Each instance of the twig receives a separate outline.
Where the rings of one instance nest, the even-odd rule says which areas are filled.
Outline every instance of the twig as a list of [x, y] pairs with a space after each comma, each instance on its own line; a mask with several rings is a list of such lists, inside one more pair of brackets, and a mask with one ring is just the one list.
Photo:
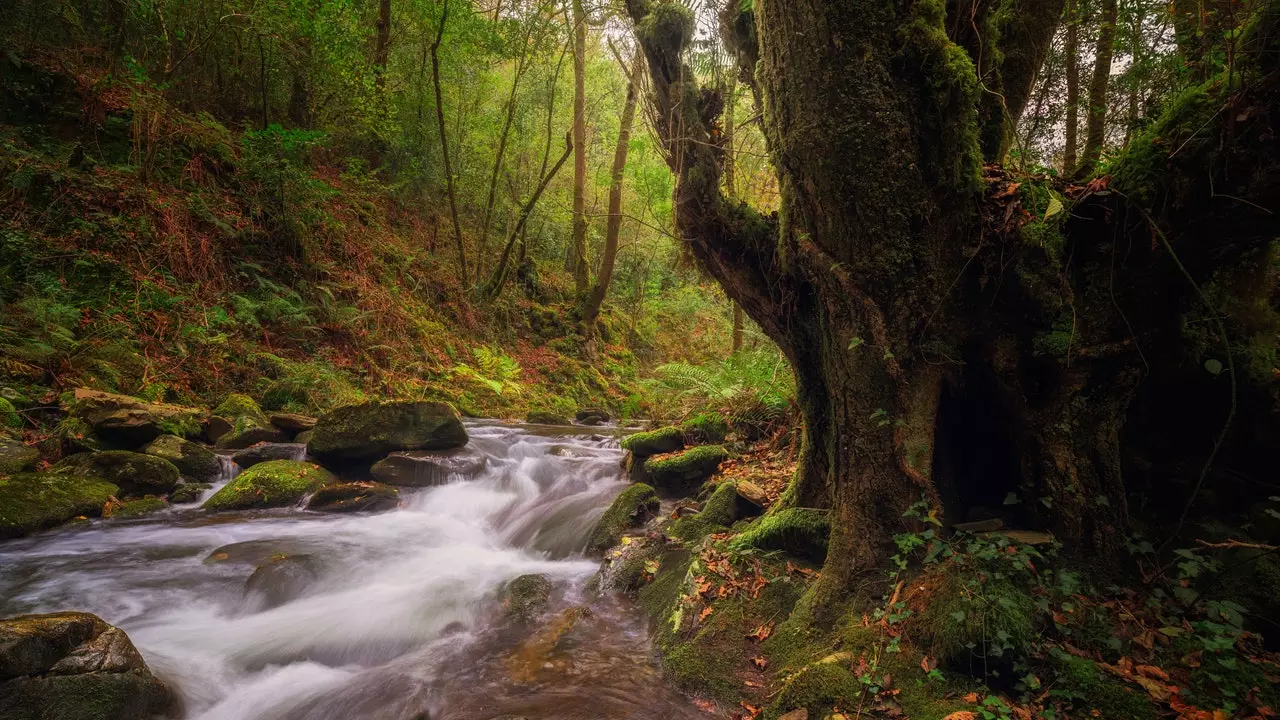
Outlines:
[[1280, 546], [1271, 545], [1259, 543], [1252, 543], [1231, 539], [1223, 542], [1211, 543], [1201, 539], [1195, 540], [1200, 546], [1211, 549], [1250, 549], [1270, 552], [1274, 552], [1280, 550]]

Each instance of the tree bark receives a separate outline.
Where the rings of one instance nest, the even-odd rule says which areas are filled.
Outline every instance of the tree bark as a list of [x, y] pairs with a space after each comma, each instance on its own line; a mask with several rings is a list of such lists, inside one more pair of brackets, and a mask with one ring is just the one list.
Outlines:
[[1077, 168], [1079, 84], [1079, 26], [1080, 22], [1078, 6], [1079, 0], [1067, 0], [1067, 22], [1065, 38], [1066, 112], [1064, 139], [1064, 153], [1062, 175], [1071, 175]]
[[1092, 172], [1100, 158], [1105, 139], [1106, 120], [1108, 105], [1107, 92], [1110, 78], [1117, 18], [1117, 0], [1102, 0], [1100, 26], [1095, 51], [1094, 66], [1089, 91], [1086, 125], [1087, 133], [1079, 167], [1075, 171], [1076, 176], [1085, 176]]
[[577, 292], [580, 296], [588, 291], [589, 273], [587, 257], [587, 224], [585, 214], [585, 187], [587, 170], [586, 157], [585, 82], [585, 62], [587, 27], [586, 15], [581, 0], [570, 0], [572, 4], [574, 79], [573, 126], [572, 130], [574, 150], [573, 215], [572, 239], [569, 258]]
[[446, 187], [458, 257], [460, 282], [464, 292], [469, 291], [469, 277], [466, 256], [457, 207], [456, 189], [451, 165], [444, 112], [439, 67], [439, 48], [443, 38], [448, 18], [449, 0], [444, 0], [436, 39], [430, 50], [437, 119], [439, 130], [444, 171], [446, 176]]
[[519, 237], [523, 235], [524, 229], [533, 209], [548, 185], [567, 160], [573, 148], [572, 138], [570, 133], [566, 138], [566, 146], [565, 151], [549, 172], [544, 175], [534, 193], [521, 210], [516, 226], [509, 235], [499, 262], [489, 282], [489, 289], [488, 294], [493, 298], [498, 297], [501, 293], [507, 278], [511, 253]]
[[637, 47], [628, 76], [628, 84], [611, 171], [611, 182], [605, 243], [600, 266], [595, 282], [583, 304], [582, 321], [584, 332], [588, 337], [594, 336], [594, 327], [611, 281], [618, 249], [619, 234], [622, 224], [622, 198], [626, 164], [638, 92], [638, 86], [643, 66], [643, 59]]
[[375, 28], [374, 63], [374, 79], [376, 91], [380, 97], [385, 94], [385, 80], [391, 45], [391, 0], [379, 0], [379, 10]]

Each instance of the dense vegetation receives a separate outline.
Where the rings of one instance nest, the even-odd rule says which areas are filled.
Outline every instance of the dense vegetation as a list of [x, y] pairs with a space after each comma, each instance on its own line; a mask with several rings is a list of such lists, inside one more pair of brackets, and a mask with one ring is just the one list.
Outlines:
[[[648, 614], [667, 676], [713, 714], [773, 718], [1274, 718], [1280, 684], [1280, 498], [1277, 494], [1280, 192], [1280, 5], [1264, 0], [727, 0], [524, 1], [166, 0], [17, 1], [0, 21], [6, 48], [0, 86], [0, 425], [0, 491], [36, 519], [23, 532], [116, 504], [121, 482], [59, 486], [45, 509], [39, 485], [77, 465], [85, 421], [69, 392], [84, 387], [214, 410], [172, 444], [225, 417], [235, 438], [282, 432], [275, 412], [325, 414], [308, 447], [325, 456], [325, 429], [388, 398], [449, 402], [462, 412], [564, 425], [595, 408], [654, 425], [623, 440], [631, 481], [586, 542], [606, 559], [597, 587], [633, 595]], [[207, 509], [296, 503], [320, 487], [342, 502], [395, 504], [396, 491], [273, 457]], [[374, 446], [364, 461], [428, 443]], [[21, 473], [67, 454], [51, 475]], [[429, 411], [457, 424], [446, 404]]]

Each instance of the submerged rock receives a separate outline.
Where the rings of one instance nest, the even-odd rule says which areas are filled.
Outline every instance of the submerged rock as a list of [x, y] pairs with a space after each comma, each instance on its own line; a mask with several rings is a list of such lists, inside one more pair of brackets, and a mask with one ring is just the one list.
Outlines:
[[80, 516], [99, 516], [104, 506], [119, 490], [117, 486], [102, 479], [51, 473], [30, 473], [0, 477], [0, 539], [19, 537], [60, 524]]
[[221, 472], [221, 466], [217, 455], [207, 448], [199, 444], [174, 435], [161, 435], [142, 449], [142, 453], [167, 460], [178, 469], [182, 477], [195, 482], [208, 482], [218, 478]]
[[78, 388], [67, 404], [69, 414], [82, 420], [92, 428], [95, 434], [107, 442], [126, 447], [139, 447], [166, 433], [186, 437], [194, 437], [200, 434], [202, 412], [197, 409], [162, 403], [151, 403], [134, 397]]
[[437, 453], [422, 451], [394, 452], [372, 466], [371, 473], [378, 480], [386, 484], [408, 487], [427, 487], [446, 484], [453, 478], [458, 477], [469, 480], [474, 478], [482, 472], [487, 462], [484, 456], [464, 451]]
[[304, 555], [276, 555], [261, 563], [245, 583], [246, 610], [253, 612], [274, 608], [301, 597], [319, 577], [322, 568], [318, 560], [312, 556]]
[[121, 502], [117, 504], [111, 503], [103, 513], [104, 517], [125, 518], [138, 517], [154, 513], [168, 508], [169, 504], [164, 498], [148, 497]]
[[213, 564], [246, 565], [258, 566], [273, 558], [306, 553], [311, 548], [306, 544], [289, 538], [270, 538], [233, 543], [216, 548], [204, 559], [205, 563]]
[[118, 486], [120, 497], [139, 497], [147, 495], [168, 494], [180, 481], [180, 472], [174, 464], [160, 457], [127, 451], [104, 451], [100, 452], [76, 454], [62, 460], [51, 468], [51, 472], [79, 477], [103, 479]]
[[282, 442], [288, 439], [286, 433], [276, 428], [253, 400], [247, 396], [239, 394], [231, 394], [214, 410], [214, 416], [228, 419], [232, 427], [216, 439], [216, 447], [223, 449], [242, 449], [264, 442]]
[[380, 512], [395, 509], [399, 503], [399, 494], [396, 489], [380, 483], [360, 482], [352, 482], [325, 486], [317, 491], [308, 502], [307, 509], [313, 511], [339, 513], [356, 512]]
[[623, 534], [629, 529], [640, 526], [658, 513], [660, 504], [658, 496], [652, 487], [638, 482], [629, 486], [617, 497], [605, 512], [593, 530], [587, 545], [587, 551], [594, 554], [602, 553], [620, 542]]
[[236, 452], [233, 456], [234, 461], [240, 468], [246, 469], [260, 463], [275, 460], [303, 460], [306, 455], [306, 446], [298, 443], [260, 443]]
[[502, 592], [502, 605], [504, 616], [522, 622], [529, 622], [538, 617], [547, 606], [552, 588], [552, 583], [545, 576], [538, 574], [528, 574], [519, 576], [507, 583]]
[[220, 511], [278, 507], [296, 504], [307, 495], [323, 486], [338, 482], [336, 477], [323, 468], [310, 463], [288, 460], [276, 460], [259, 464], [242, 473], [222, 488], [204, 503], [203, 509], [210, 511]]
[[43, 615], [27, 615], [0, 620], [0, 716], [9, 720], [143, 720], [157, 715], [176, 716], [180, 708], [175, 694], [151, 673], [140, 654], [123, 631], [88, 613], [65, 612]]
[[397, 400], [377, 402], [369, 402], [337, 408], [321, 417], [308, 444], [308, 451], [322, 458], [338, 461], [371, 460], [399, 450], [443, 450], [464, 446], [469, 439], [457, 410], [447, 403], [426, 401]]
[[675, 496], [685, 495], [698, 488], [717, 471], [719, 464], [729, 457], [723, 446], [713, 445], [695, 447], [678, 453], [651, 457], [644, 462], [643, 467], [645, 476], [652, 485], [665, 493]]

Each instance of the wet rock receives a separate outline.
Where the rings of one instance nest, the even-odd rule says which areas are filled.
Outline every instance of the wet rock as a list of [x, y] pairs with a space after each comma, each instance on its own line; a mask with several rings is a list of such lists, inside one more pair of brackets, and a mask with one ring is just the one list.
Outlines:
[[0, 620], [0, 716], [10, 720], [143, 720], [157, 715], [176, 716], [180, 708], [175, 694], [152, 674], [126, 634], [90, 613], [64, 612], [45, 615], [27, 615]]
[[768, 496], [760, 486], [745, 480], [740, 480], [734, 483], [738, 497], [737, 510], [735, 519], [739, 519], [758, 516], [763, 513], [768, 504]]
[[387, 484], [408, 487], [427, 487], [446, 484], [454, 478], [473, 479], [482, 472], [486, 464], [486, 457], [463, 450], [443, 453], [419, 451], [394, 452], [372, 466], [371, 473], [378, 480]]
[[314, 430], [306, 430], [298, 433], [294, 440], [295, 443], [305, 445], [309, 443], [314, 434]]
[[306, 545], [295, 540], [275, 538], [233, 543], [216, 548], [204, 559], [204, 563], [259, 566], [272, 558], [303, 554], [309, 549]]
[[88, 478], [100, 478], [118, 486], [121, 497], [137, 497], [170, 493], [179, 482], [180, 472], [174, 464], [160, 457], [127, 451], [105, 451], [92, 453], [82, 453], [68, 457], [53, 466], [50, 471], [59, 474]]
[[684, 433], [679, 427], [669, 426], [646, 432], [636, 433], [625, 438], [620, 443], [622, 448], [632, 453], [636, 458], [641, 459], [659, 454], [677, 451], [684, 447]]
[[183, 483], [176, 487], [169, 497], [170, 503], [179, 504], [193, 503], [199, 501], [204, 492], [212, 487], [212, 483]]
[[234, 461], [241, 469], [246, 469], [260, 463], [275, 460], [303, 460], [306, 455], [306, 445], [297, 443], [260, 443], [239, 451], [232, 456]]
[[380, 483], [360, 482], [352, 482], [326, 486], [320, 489], [313, 495], [306, 506], [308, 510], [323, 512], [341, 513], [358, 512], [381, 512], [395, 509], [399, 503], [399, 494], [396, 489]]
[[554, 445], [547, 453], [552, 456], [574, 459], [590, 457], [589, 455], [572, 446], [562, 445]]
[[600, 408], [586, 408], [578, 411], [575, 417], [576, 421], [581, 424], [591, 426], [601, 425], [608, 422], [611, 418], [610, 414], [606, 411]]
[[191, 441], [174, 435], [161, 435], [143, 448], [142, 453], [167, 460], [177, 468], [182, 477], [194, 482], [209, 482], [219, 477], [221, 471], [220, 460], [210, 449]]
[[169, 503], [162, 498], [148, 497], [116, 503], [108, 503], [103, 513], [103, 517], [124, 518], [138, 517], [154, 513], [168, 508]]
[[682, 496], [694, 491], [716, 472], [719, 466], [729, 455], [722, 446], [708, 445], [695, 447], [681, 452], [651, 457], [645, 460], [643, 467], [645, 476], [651, 484], [660, 491], [673, 496]]
[[316, 418], [304, 415], [291, 413], [272, 413], [269, 417], [270, 423], [276, 427], [287, 432], [296, 433], [313, 429], [317, 422]]
[[288, 439], [285, 433], [274, 426], [254, 401], [247, 396], [239, 394], [231, 394], [213, 412], [214, 416], [228, 419], [231, 425], [230, 429], [218, 437], [215, 443], [216, 447], [223, 449], [242, 449], [264, 442], [282, 442]]
[[255, 612], [278, 607], [302, 596], [319, 577], [322, 566], [312, 555], [298, 555], [275, 555], [259, 565], [245, 583], [245, 593], [246, 611]]
[[560, 426], [566, 426], [572, 424], [568, 418], [550, 411], [535, 410], [529, 412], [526, 418], [527, 423]]
[[166, 433], [186, 437], [194, 437], [200, 434], [202, 412], [197, 409], [161, 403], [150, 403], [134, 397], [78, 388], [65, 407], [69, 414], [82, 420], [89, 425], [97, 436], [110, 443], [133, 448], [143, 445]]
[[537, 618], [547, 606], [552, 588], [552, 583], [545, 576], [538, 574], [527, 574], [516, 577], [502, 589], [502, 606], [504, 615], [508, 618], [527, 623]]
[[457, 410], [447, 403], [425, 401], [397, 400], [378, 402], [369, 402], [338, 408], [320, 417], [308, 445], [308, 450], [319, 457], [340, 462], [371, 460], [399, 450], [442, 450], [464, 446], [469, 439]]
[[602, 553], [618, 544], [626, 531], [642, 525], [659, 512], [660, 501], [654, 489], [649, 485], [637, 483], [629, 486], [617, 497], [605, 512], [593, 530], [588, 542], [587, 551], [594, 554]]
[[0, 435], [0, 475], [7, 475], [26, 471], [32, 469], [39, 457], [39, 452], [35, 448], [27, 446], [18, 439]]
[[554, 616], [525, 641], [507, 660], [506, 664], [511, 677], [517, 683], [532, 684], [546, 677], [548, 671], [560, 676], [572, 665], [572, 660], [564, 655], [564, 639], [577, 625], [581, 619], [592, 616], [588, 607], [571, 607]]
[[205, 424], [204, 431], [204, 436], [207, 441], [214, 443], [224, 435], [232, 430], [233, 424], [229, 419], [217, 416], [210, 416]]
[[204, 503], [203, 509], [210, 511], [220, 511], [278, 507], [296, 504], [307, 495], [323, 486], [336, 483], [336, 477], [318, 465], [292, 460], [276, 460], [258, 464], [242, 473], [222, 488]]
[[104, 506], [119, 490], [117, 486], [100, 478], [90, 478], [51, 473], [29, 473], [0, 477], [0, 539], [20, 537], [55, 526], [79, 516], [99, 516]]

